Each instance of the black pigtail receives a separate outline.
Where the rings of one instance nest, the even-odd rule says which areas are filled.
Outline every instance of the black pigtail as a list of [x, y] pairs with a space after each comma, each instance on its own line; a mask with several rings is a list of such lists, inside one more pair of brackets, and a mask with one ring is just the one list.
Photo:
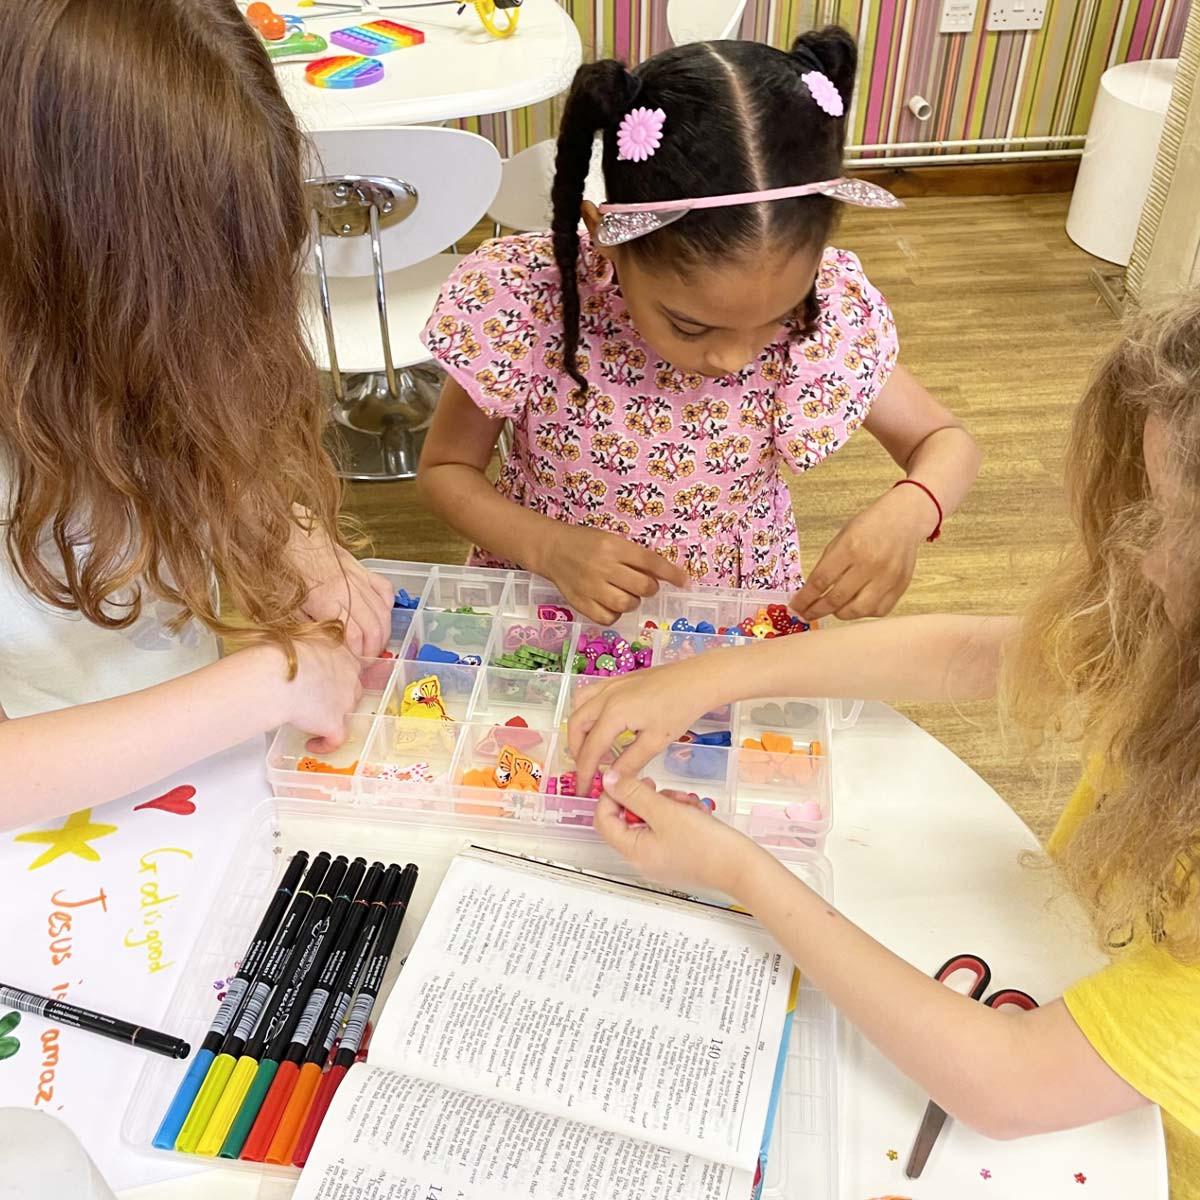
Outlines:
[[798, 36], [793, 43], [790, 52], [804, 67], [821, 71], [836, 87], [848, 112], [850, 106], [858, 63], [857, 45], [850, 34], [839, 26], [831, 25], [819, 30], [809, 31]]
[[578, 225], [595, 134], [616, 124], [631, 104], [637, 90], [636, 78], [617, 60], [604, 60], [578, 68], [564, 107], [557, 144], [555, 174], [551, 193], [553, 210], [552, 230], [555, 259], [561, 275], [563, 318], [563, 354], [565, 370], [584, 392], [588, 384], [577, 365], [580, 306], [577, 270], [580, 244]]

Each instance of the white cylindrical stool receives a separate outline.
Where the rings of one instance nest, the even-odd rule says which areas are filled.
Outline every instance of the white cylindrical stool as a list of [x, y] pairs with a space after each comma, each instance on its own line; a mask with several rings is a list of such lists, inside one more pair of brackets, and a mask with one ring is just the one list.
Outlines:
[[1177, 58], [1121, 63], [1103, 73], [1066, 222], [1068, 237], [1088, 253], [1123, 266], [1128, 263], [1152, 173], [1178, 63]]
[[99, 1174], [85, 1149], [73, 1132], [57, 1118], [31, 1108], [0, 1108], [0, 1200], [115, 1200], [114, 1195]]

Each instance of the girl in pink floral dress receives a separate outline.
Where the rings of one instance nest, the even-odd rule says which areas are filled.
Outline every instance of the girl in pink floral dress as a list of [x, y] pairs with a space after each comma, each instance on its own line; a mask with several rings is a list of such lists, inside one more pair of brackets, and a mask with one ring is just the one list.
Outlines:
[[[979, 456], [967, 431], [896, 363], [898, 345], [892, 313], [852, 253], [826, 246], [840, 202], [894, 205], [885, 192], [840, 177], [844, 114], [855, 72], [854, 42], [842, 30], [799, 37], [790, 54], [751, 41], [698, 44], [667, 51], [631, 72], [611, 60], [581, 67], [564, 110], [553, 191], [554, 231], [491, 241], [465, 259], [444, 288], [425, 332], [425, 342], [449, 375], [426, 445], [419, 478], [430, 507], [476, 543], [473, 562], [526, 567], [552, 580], [581, 613], [608, 622], [665, 583], [801, 589], [794, 603], [804, 617], [879, 615], [891, 609], [912, 578], [917, 548], [957, 506], [976, 474]], [[875, 435], [915, 486], [893, 488], [847, 522], [803, 581], [798, 533], [783, 469], [806, 472], [838, 449], [861, 424]], [[595, 133], [603, 134], [607, 203], [597, 210], [582, 194]], [[513, 447], [494, 488], [485, 473], [505, 420], [512, 421]]]

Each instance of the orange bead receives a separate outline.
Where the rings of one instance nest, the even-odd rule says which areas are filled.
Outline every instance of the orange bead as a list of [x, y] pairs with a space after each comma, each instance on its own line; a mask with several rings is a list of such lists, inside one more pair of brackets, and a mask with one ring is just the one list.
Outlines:
[[763, 749], [771, 753], [782, 754], [792, 754], [794, 747], [793, 739], [785, 735], [769, 731], [763, 733], [761, 737], [761, 744]]

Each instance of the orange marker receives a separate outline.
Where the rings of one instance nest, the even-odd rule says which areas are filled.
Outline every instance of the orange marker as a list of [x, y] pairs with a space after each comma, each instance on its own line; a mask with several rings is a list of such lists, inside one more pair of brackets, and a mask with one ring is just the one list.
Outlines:
[[319, 1029], [327, 1018], [330, 1002], [349, 971], [354, 948], [360, 943], [360, 932], [370, 910], [382, 910], [385, 895], [380, 889], [391, 891], [400, 868], [394, 865], [385, 871], [383, 863], [374, 863], [367, 872], [353, 900], [345, 908], [340, 918], [330, 916], [333, 944], [324, 958], [316, 961], [310, 969], [315, 975], [307, 985], [311, 990], [301, 997], [303, 1006], [289, 1033], [284, 1031], [278, 1040], [287, 1046], [272, 1047], [268, 1054], [278, 1065], [240, 1152], [240, 1158], [251, 1161], [264, 1161], [273, 1143], [299, 1073], [299, 1066]]
[[[379, 907], [373, 904], [359, 941], [357, 961], [331, 1009], [331, 1017], [324, 1039], [310, 1045], [306, 1063], [317, 1066], [326, 1060], [340, 1031], [340, 1044], [330, 1069], [320, 1080], [320, 1085], [302, 1122], [299, 1137], [291, 1158], [294, 1165], [301, 1166], [306, 1162], [326, 1112], [343, 1077], [359, 1056], [369, 1027], [368, 1020], [381, 987], [393, 949], [418, 877], [417, 867], [410, 863], [401, 874], [387, 905], [382, 922], [378, 920]], [[378, 922], [369, 930], [366, 923]], [[342, 1033], [343, 1016], [347, 1021]]]
[[322, 1073], [321, 1066], [306, 1061], [300, 1068], [265, 1159], [267, 1163], [280, 1165], [290, 1164], [297, 1148], [304, 1122], [321, 1079]]

